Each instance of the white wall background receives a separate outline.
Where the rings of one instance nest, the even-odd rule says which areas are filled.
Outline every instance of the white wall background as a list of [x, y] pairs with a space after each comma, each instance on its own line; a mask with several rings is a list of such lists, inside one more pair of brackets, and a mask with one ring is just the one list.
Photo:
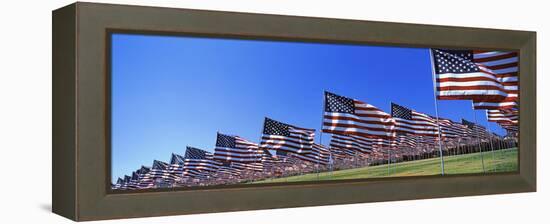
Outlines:
[[[247, 223], [280, 223], [284, 222], [325, 223], [436, 223], [444, 224], [459, 223], [538, 223], [548, 220], [549, 181], [550, 162], [544, 137], [549, 135], [548, 120], [545, 116], [549, 103], [542, 98], [549, 93], [546, 62], [548, 62], [550, 25], [543, 20], [550, 18], [545, 1], [510, 1], [506, 0], [494, 1], [469, 0], [455, 1], [409, 1], [405, 0], [365, 1], [347, 1], [266, 0], [260, 1], [235, 0], [229, 1], [202, 0], [176, 1], [113, 0], [98, 2], [233, 11], [370, 20], [526, 30], [538, 31], [538, 136], [538, 193], [533, 193], [408, 201], [255, 211], [105, 221], [101, 223]], [[0, 165], [0, 219], [2, 223], [68, 223], [68, 220], [50, 213], [51, 205], [51, 10], [73, 3], [68, 0], [36, 1], [2, 1], [0, 8]]]

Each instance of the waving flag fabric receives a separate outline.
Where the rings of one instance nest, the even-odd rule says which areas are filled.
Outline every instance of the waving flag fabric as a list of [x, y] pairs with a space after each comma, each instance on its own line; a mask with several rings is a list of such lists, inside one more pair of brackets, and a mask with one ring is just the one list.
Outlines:
[[508, 96], [508, 93], [500, 81], [496, 73], [486, 66], [481, 66], [474, 62], [474, 52], [469, 50], [455, 50], [431, 49], [435, 77], [437, 98], [444, 100], [462, 100], [466, 99], [473, 100], [502, 100]]
[[491, 70], [503, 87], [504, 90], [507, 94], [504, 99], [474, 99], [474, 109], [503, 109], [516, 108], [518, 104], [518, 52], [488, 51], [474, 51], [473, 58], [473, 62], [480, 66]]
[[263, 164], [261, 163], [246, 163], [232, 162], [229, 166], [240, 170], [249, 170], [258, 172], [262, 172], [263, 170]]
[[322, 145], [314, 143], [312, 149], [312, 151], [307, 153], [301, 154], [293, 154], [291, 155], [299, 159], [310, 162], [315, 164], [326, 165], [329, 163], [330, 152], [329, 149]]
[[213, 156], [211, 153], [204, 150], [193, 147], [187, 146], [186, 153], [186, 157], [183, 158], [184, 161], [178, 160], [178, 164], [181, 164], [186, 171], [192, 170], [200, 172], [213, 172], [217, 170], [222, 164], [220, 162], [213, 160]]
[[447, 139], [452, 138], [450, 139], [456, 138], [460, 138], [465, 137], [466, 133], [466, 129], [467, 127], [465, 125], [454, 122], [452, 120], [443, 118], [439, 118], [439, 122], [441, 129], [441, 136], [443, 139]]
[[369, 138], [377, 138], [390, 139], [395, 137], [394, 128], [395, 123], [393, 119], [390, 115], [371, 105], [358, 100], [337, 95], [329, 92], [325, 92], [325, 102], [323, 126], [323, 132], [327, 133], [343, 135], [357, 136]]
[[509, 123], [499, 123], [500, 126], [508, 132], [508, 134], [515, 133], [516, 133], [520, 130], [519, 129], [518, 125]]
[[314, 141], [315, 129], [308, 129], [295, 126], [283, 123], [269, 118], [265, 118], [261, 142], [260, 144], [262, 149], [274, 150], [295, 153], [311, 153]]
[[484, 139], [488, 137], [488, 132], [487, 134], [486, 128], [473, 122], [463, 119], [462, 120], [462, 124], [466, 125], [467, 126], [469, 130], [468, 134], [469, 134], [471, 138], [479, 138]]
[[492, 122], [503, 123], [517, 124], [519, 116], [518, 115], [518, 111], [516, 110], [487, 110], [487, 117], [488, 121]]
[[229, 162], [252, 163], [261, 162], [262, 150], [260, 150], [257, 144], [249, 141], [245, 139], [238, 136], [234, 136], [218, 133], [216, 143], [214, 157], [217, 161], [218, 160], [225, 162]]
[[371, 153], [372, 151], [373, 139], [358, 136], [346, 135], [333, 134], [331, 139], [330, 146], [330, 147], [341, 151], [350, 150], [357, 151], [363, 153]]
[[185, 157], [183, 158], [188, 159], [210, 159], [210, 160], [214, 158], [213, 154], [209, 152], [208, 151], [193, 147], [187, 146], [186, 148]]
[[402, 148], [414, 148], [416, 147], [418, 143], [418, 139], [419, 139], [417, 135], [403, 134], [397, 136], [397, 147]]
[[438, 136], [438, 126], [435, 119], [430, 116], [426, 114], [420, 113], [394, 103], [391, 104], [392, 116], [395, 121], [395, 128], [396, 132], [406, 134], [410, 134], [428, 136]]

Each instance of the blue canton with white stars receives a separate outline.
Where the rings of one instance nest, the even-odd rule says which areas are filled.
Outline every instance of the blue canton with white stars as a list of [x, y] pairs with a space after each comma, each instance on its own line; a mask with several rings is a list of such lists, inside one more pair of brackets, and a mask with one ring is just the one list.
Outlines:
[[355, 111], [355, 104], [353, 99], [337, 95], [329, 92], [325, 92], [325, 110], [326, 112], [347, 113], [353, 114]]
[[213, 155], [211, 153], [204, 150], [193, 147], [187, 146], [185, 155], [185, 159], [211, 159]]
[[219, 147], [231, 148], [235, 148], [235, 137], [218, 133], [217, 137], [216, 146]]
[[289, 132], [290, 127], [289, 125], [279, 122], [269, 118], [265, 118], [263, 134], [270, 135], [289, 136], [290, 136], [290, 130]]
[[394, 103], [391, 103], [391, 107], [392, 117], [405, 119], [410, 120], [412, 120], [412, 110]]
[[478, 66], [473, 61], [473, 52], [466, 50], [450, 50], [436, 49], [432, 49], [434, 60], [434, 66], [436, 74], [440, 74], [453, 73], [458, 74], [479, 72], [480, 70]]

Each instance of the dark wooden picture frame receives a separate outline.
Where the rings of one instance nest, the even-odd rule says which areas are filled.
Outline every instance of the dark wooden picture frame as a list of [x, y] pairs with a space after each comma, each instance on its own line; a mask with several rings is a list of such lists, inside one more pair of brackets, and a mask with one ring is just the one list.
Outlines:
[[[536, 191], [536, 32], [378, 22], [210, 11], [85, 3], [75, 3], [53, 11], [53, 212], [76, 221], [135, 217], [169, 215], [261, 209], [339, 204], [509, 193]], [[332, 43], [427, 47], [467, 48], [520, 51], [520, 103], [519, 172], [485, 175], [457, 175], [312, 182], [177, 189], [158, 191], [133, 191], [126, 193], [115, 192], [110, 189], [110, 104], [109, 82], [110, 36], [111, 32], [172, 35], [212, 36], [218, 37]]]

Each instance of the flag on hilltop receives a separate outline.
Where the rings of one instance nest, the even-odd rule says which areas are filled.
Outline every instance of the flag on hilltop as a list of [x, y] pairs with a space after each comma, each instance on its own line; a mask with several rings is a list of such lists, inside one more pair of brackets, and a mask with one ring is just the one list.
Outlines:
[[397, 142], [396, 143], [396, 138], [388, 139], [384, 139], [379, 138], [375, 139], [372, 139], [372, 144], [373, 148], [378, 148], [391, 147], [395, 147]]
[[433, 68], [435, 76], [437, 98], [443, 100], [502, 100], [508, 96], [508, 93], [494, 72], [490, 69], [474, 62], [474, 55], [473, 51], [467, 50], [455, 50], [431, 49]]
[[151, 173], [151, 167], [141, 166], [141, 168], [136, 171], [139, 177], [138, 184], [138, 188], [142, 189], [144, 188], [148, 188], [153, 185], [153, 179], [151, 176], [150, 171]]
[[209, 152], [195, 147], [187, 146], [185, 156], [184, 158], [179, 157], [175, 160], [178, 164], [182, 165], [183, 172], [183, 176], [196, 177], [202, 175], [207, 175], [206, 173], [214, 172], [218, 169], [221, 164], [220, 162], [213, 160], [213, 154]]
[[127, 185], [127, 188], [130, 189], [136, 189], [138, 188], [139, 180], [139, 176], [136, 171], [133, 171], [130, 179]]
[[166, 183], [170, 181], [174, 181], [178, 177], [172, 173], [171, 165], [162, 161], [154, 160], [150, 174], [151, 174], [153, 178], [157, 178], [160, 179], [159, 183]]
[[316, 164], [324, 165], [328, 165], [329, 161], [330, 153], [329, 149], [322, 145], [314, 143], [312, 147], [312, 151], [307, 153], [299, 154], [294, 153], [290, 155], [293, 156], [301, 160], [302, 160]]
[[264, 168], [263, 164], [259, 162], [255, 163], [246, 163], [232, 162], [229, 166], [240, 170], [248, 170], [258, 172], [262, 172]]
[[329, 92], [325, 92], [325, 102], [323, 126], [322, 131], [326, 133], [355, 136], [370, 138], [377, 138], [390, 139], [395, 137], [394, 128], [395, 123], [393, 119], [390, 115], [371, 105], [361, 101], [337, 95]]
[[391, 102], [391, 110], [392, 116], [395, 121], [395, 131], [399, 133], [407, 134], [411, 134], [425, 136], [431, 136], [438, 137], [438, 126], [436, 121], [437, 120], [426, 114], [418, 112]]
[[185, 157], [183, 158], [188, 159], [214, 159], [214, 155], [211, 153], [207, 151], [193, 147], [187, 146], [186, 148]]
[[504, 99], [474, 99], [474, 109], [503, 109], [516, 108], [518, 104], [518, 52], [488, 51], [473, 51], [473, 62], [482, 67], [489, 69], [496, 77], [507, 94]]
[[178, 154], [172, 153], [171, 160], [170, 159], [170, 164], [182, 164], [185, 159], [186, 158]]
[[229, 162], [252, 163], [261, 162], [262, 150], [259, 149], [258, 144], [249, 141], [245, 139], [238, 136], [234, 136], [217, 133], [217, 137], [214, 156], [215, 159], [224, 162]]
[[488, 135], [488, 134], [485, 127], [477, 124], [473, 122], [463, 119], [462, 120], [462, 124], [466, 125], [468, 128], [468, 133], [469, 137], [473, 138], [477, 138], [486, 139]]
[[439, 122], [441, 130], [441, 137], [444, 139], [448, 139], [461, 138], [465, 137], [466, 133], [466, 130], [467, 126], [455, 122], [449, 119], [441, 118], [439, 118]]
[[331, 138], [330, 145], [330, 147], [340, 151], [352, 150], [367, 154], [372, 152], [373, 139], [358, 136], [346, 135], [333, 134]]
[[312, 147], [314, 142], [315, 129], [308, 129], [295, 126], [283, 123], [266, 117], [264, 123], [262, 137], [260, 145], [262, 149], [274, 150], [293, 153], [308, 153], [312, 151]]
[[401, 134], [397, 136], [396, 140], [396, 144], [398, 148], [414, 148], [416, 147], [418, 143], [418, 139], [419, 139], [417, 135], [405, 134]]
[[164, 162], [156, 160], [154, 160], [153, 165], [145, 174], [141, 175], [140, 176], [138, 187], [142, 189], [145, 188], [150, 188], [154, 186], [159, 184], [164, 184], [171, 181], [175, 180], [177, 177], [173, 176], [170, 172], [170, 168], [169, 170], [170, 165]]

